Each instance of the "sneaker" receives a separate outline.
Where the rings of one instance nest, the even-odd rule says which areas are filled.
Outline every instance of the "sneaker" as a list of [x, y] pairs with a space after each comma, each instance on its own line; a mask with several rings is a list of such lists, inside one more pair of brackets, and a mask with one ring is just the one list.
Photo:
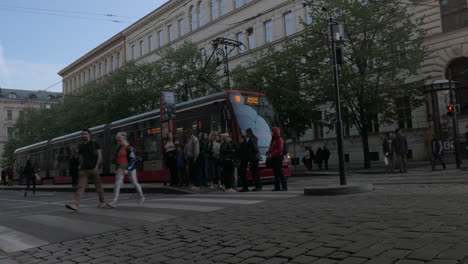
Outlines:
[[139, 204], [143, 204], [145, 201], [145, 197], [141, 197], [138, 203]]
[[200, 188], [196, 186], [193, 186], [189, 189], [194, 190], [199, 190]]
[[74, 204], [67, 204], [65, 205], [66, 207], [67, 208], [74, 211], [78, 211], [78, 206]]
[[230, 189], [226, 189], [225, 192], [238, 192], [232, 188], [228, 188]]
[[117, 207], [117, 203], [115, 202], [111, 202], [113, 203], [108, 203], [107, 206], [111, 208], [116, 208]]
[[105, 201], [104, 203], [100, 203], [98, 206], [98, 208], [107, 208], [111, 206], [107, 203]]
[[249, 189], [247, 188], [242, 188], [242, 189], [238, 191], [240, 192], [249, 192]]

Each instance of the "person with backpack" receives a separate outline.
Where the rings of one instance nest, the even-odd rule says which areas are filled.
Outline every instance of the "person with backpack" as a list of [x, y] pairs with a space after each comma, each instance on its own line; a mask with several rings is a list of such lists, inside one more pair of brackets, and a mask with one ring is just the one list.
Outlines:
[[446, 165], [443, 159], [443, 145], [442, 140], [437, 137], [438, 136], [433, 135], [433, 137], [431, 141], [432, 163], [432, 171], [436, 170], [435, 169], [437, 159], [438, 160], [442, 166], [444, 170], [446, 169]]
[[[269, 160], [275, 176], [275, 187], [272, 191], [288, 191], [286, 179], [283, 173], [282, 169], [283, 157], [285, 150], [284, 141], [281, 135], [280, 128], [276, 127], [271, 128], [272, 137], [269, 149], [267, 153], [267, 159]], [[279, 187], [281, 183], [281, 188]]]
[[122, 186], [124, 177], [127, 175], [129, 176], [131, 181], [135, 187], [140, 196], [139, 204], [143, 203], [145, 200], [140, 184], [138, 182], [136, 172], [136, 149], [132, 146], [130, 146], [127, 140], [127, 134], [124, 132], [119, 132], [116, 136], [117, 142], [119, 146], [117, 150], [116, 157], [116, 161], [117, 169], [115, 179], [114, 198], [113, 202], [109, 204], [110, 207], [115, 208], [119, 197], [121, 186]]

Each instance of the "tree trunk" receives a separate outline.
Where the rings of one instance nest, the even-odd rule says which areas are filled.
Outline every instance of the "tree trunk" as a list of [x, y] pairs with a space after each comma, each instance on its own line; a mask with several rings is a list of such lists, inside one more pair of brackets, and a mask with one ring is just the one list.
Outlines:
[[364, 168], [367, 169], [371, 168], [371, 163], [369, 149], [369, 139], [367, 127], [363, 127], [362, 133], [361, 136], [363, 148], [364, 160]]

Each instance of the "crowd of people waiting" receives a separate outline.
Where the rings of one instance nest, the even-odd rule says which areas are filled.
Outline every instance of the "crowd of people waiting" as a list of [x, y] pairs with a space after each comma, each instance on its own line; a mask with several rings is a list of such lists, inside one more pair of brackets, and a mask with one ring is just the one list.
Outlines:
[[[198, 189], [201, 187], [216, 188], [220, 188], [227, 192], [249, 192], [247, 174], [250, 170], [255, 187], [252, 191], [261, 191], [262, 187], [258, 167], [260, 159], [260, 154], [258, 146], [258, 140], [251, 128], [245, 130], [245, 135], [241, 135], [237, 141], [233, 140], [230, 134], [214, 132], [209, 133], [200, 133], [197, 138], [190, 129], [185, 132], [185, 145], [182, 145], [180, 141], [169, 131], [164, 145], [166, 166], [170, 169], [170, 185], [180, 187], [189, 187], [193, 189]], [[287, 191], [287, 183], [282, 171], [282, 159], [284, 144], [279, 128], [273, 126], [272, 131], [272, 138], [269, 149], [267, 153], [267, 165], [273, 169], [275, 176], [275, 186], [274, 191]]]

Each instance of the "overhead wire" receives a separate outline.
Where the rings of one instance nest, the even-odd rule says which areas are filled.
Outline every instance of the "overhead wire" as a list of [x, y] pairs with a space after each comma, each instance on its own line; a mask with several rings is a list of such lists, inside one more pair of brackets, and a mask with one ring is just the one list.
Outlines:
[[96, 13], [92, 12], [74, 11], [64, 10], [54, 9], [36, 8], [28, 7], [24, 7], [8, 5], [1, 5], [0, 3], [0, 8], [4, 7], [5, 8], [10, 8], [19, 9], [30, 10], [47, 11], [63, 13], [79, 14], [90, 15], [100, 16], [113, 17], [128, 18], [135, 19], [139, 19], [136, 17], [118, 15], [107, 13]]

